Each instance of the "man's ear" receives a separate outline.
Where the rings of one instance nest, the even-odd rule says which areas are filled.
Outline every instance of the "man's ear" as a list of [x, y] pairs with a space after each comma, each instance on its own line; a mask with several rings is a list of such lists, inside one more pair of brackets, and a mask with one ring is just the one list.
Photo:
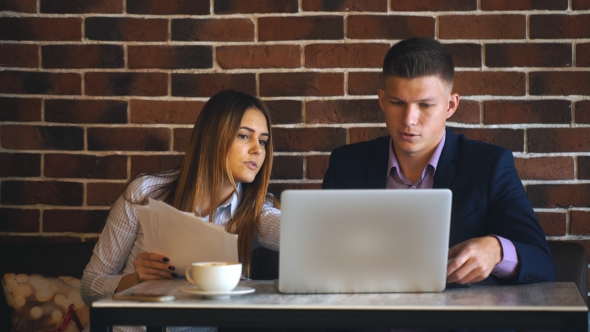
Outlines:
[[382, 89], [377, 89], [377, 92], [379, 104], [382, 111], [385, 111], [384, 102], [385, 104], [385, 91]]
[[454, 114], [458, 107], [460, 99], [460, 96], [456, 93], [452, 93], [450, 96], [449, 103], [446, 116], [447, 119], [451, 117]]

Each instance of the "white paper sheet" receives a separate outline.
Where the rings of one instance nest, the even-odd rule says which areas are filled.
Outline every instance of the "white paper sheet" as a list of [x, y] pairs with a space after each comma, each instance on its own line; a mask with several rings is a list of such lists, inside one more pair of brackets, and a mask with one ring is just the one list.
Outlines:
[[155, 242], [156, 240], [153, 235], [150, 214], [150, 210], [148, 206], [137, 205], [136, 208], [140, 222], [141, 228], [144, 235], [144, 239], [147, 248], [155, 248]]
[[137, 209], [144, 235], [147, 251], [163, 254], [170, 259], [170, 263], [176, 267], [176, 273], [180, 276], [184, 276], [187, 268], [192, 262], [224, 261], [238, 262], [237, 235], [226, 232], [223, 226], [216, 225], [194, 215], [180, 211], [165, 203], [151, 199], [148, 206], [138, 206]]

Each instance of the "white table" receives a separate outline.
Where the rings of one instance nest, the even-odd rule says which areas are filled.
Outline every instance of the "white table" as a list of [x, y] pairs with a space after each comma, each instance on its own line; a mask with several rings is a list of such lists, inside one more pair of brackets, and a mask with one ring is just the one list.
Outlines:
[[588, 324], [587, 308], [574, 283], [544, 283], [505, 286], [493, 285], [475, 285], [469, 288], [448, 289], [441, 293], [335, 294], [316, 294], [294, 295], [277, 293], [272, 281], [243, 281], [239, 285], [256, 288], [255, 293], [223, 299], [208, 299], [180, 292], [178, 288], [189, 283], [183, 279], [145, 282], [132, 288], [134, 292], [152, 291], [176, 295], [176, 301], [162, 303], [121, 301], [105, 299], [93, 303], [90, 310], [91, 332], [110, 331], [112, 325], [147, 325], [150, 329], [161, 330], [161, 326], [174, 324], [184, 326], [254, 327], [331, 328], [414, 328], [418, 329], [441, 328], [497, 328], [558, 329], [562, 331], [587, 332]]

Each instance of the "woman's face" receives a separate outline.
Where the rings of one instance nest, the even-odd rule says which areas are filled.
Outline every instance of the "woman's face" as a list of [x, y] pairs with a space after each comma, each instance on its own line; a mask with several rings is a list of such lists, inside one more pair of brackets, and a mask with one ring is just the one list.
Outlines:
[[252, 182], [262, 166], [264, 162], [266, 154], [266, 143], [269, 137], [269, 131], [266, 119], [262, 112], [254, 108], [249, 108], [243, 115], [239, 130], [229, 151], [228, 157], [230, 166], [230, 170], [236, 182], [248, 183]]

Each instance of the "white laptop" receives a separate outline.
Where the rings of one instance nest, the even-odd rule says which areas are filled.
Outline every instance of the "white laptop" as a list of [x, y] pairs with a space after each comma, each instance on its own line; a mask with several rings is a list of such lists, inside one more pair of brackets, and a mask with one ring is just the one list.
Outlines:
[[280, 258], [278, 288], [281, 293], [362, 293], [403, 292], [441, 292], [445, 287], [452, 194], [449, 189], [422, 189], [418, 190], [285, 190], [281, 196]]

